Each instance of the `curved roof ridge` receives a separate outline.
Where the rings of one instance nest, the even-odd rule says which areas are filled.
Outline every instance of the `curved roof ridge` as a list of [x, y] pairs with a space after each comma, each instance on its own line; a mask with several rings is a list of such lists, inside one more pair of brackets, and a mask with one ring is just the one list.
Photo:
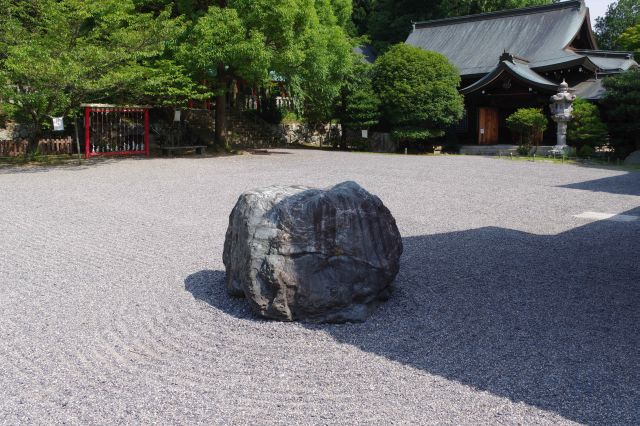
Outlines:
[[508, 60], [501, 60], [492, 71], [476, 82], [466, 87], [460, 89], [460, 93], [467, 94], [477, 91], [486, 87], [492, 83], [505, 72], [507, 72], [517, 78], [526, 83], [536, 87], [551, 91], [557, 90], [557, 84], [545, 78], [529, 68], [526, 64], [515, 63]]
[[430, 26], [447, 25], [458, 23], [500, 18], [511, 16], [515, 16], [539, 13], [567, 8], [580, 8], [585, 6], [584, 0], [570, 0], [551, 4], [513, 9], [507, 9], [498, 11], [452, 17], [434, 20], [413, 22], [414, 28], [425, 28]]

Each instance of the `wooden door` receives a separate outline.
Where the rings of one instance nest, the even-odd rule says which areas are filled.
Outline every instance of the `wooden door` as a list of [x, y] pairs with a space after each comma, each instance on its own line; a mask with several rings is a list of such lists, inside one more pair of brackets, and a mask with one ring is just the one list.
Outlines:
[[499, 115], [497, 108], [480, 107], [479, 110], [479, 118], [478, 141], [479, 144], [498, 144]]

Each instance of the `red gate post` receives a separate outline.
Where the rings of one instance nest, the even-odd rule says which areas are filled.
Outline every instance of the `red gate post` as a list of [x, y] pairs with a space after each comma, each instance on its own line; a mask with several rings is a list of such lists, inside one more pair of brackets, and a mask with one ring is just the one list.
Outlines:
[[144, 139], [146, 156], [149, 157], [150, 153], [149, 138], [149, 109], [145, 107], [144, 112]]
[[91, 108], [89, 107], [85, 107], [85, 159], [88, 159], [90, 154], [90, 114]]

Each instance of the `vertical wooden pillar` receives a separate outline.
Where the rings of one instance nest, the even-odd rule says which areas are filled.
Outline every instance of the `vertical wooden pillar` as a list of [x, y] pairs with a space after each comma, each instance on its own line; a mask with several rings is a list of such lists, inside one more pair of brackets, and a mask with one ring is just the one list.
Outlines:
[[150, 153], [149, 138], [149, 109], [145, 107], [144, 112], [144, 134], [145, 152], [147, 157], [149, 157]]
[[88, 159], [90, 155], [90, 116], [91, 108], [89, 107], [85, 107], [85, 159]]

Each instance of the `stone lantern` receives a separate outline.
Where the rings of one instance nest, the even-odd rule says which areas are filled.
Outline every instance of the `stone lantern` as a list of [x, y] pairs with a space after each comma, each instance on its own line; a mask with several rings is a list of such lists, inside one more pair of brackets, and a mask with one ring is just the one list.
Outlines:
[[557, 140], [556, 149], [564, 149], [567, 147], [566, 138], [568, 122], [571, 120], [573, 111], [572, 104], [576, 97], [575, 95], [570, 92], [569, 85], [563, 80], [558, 89], [558, 93], [550, 98], [551, 102], [550, 107], [552, 118], [557, 124]]

